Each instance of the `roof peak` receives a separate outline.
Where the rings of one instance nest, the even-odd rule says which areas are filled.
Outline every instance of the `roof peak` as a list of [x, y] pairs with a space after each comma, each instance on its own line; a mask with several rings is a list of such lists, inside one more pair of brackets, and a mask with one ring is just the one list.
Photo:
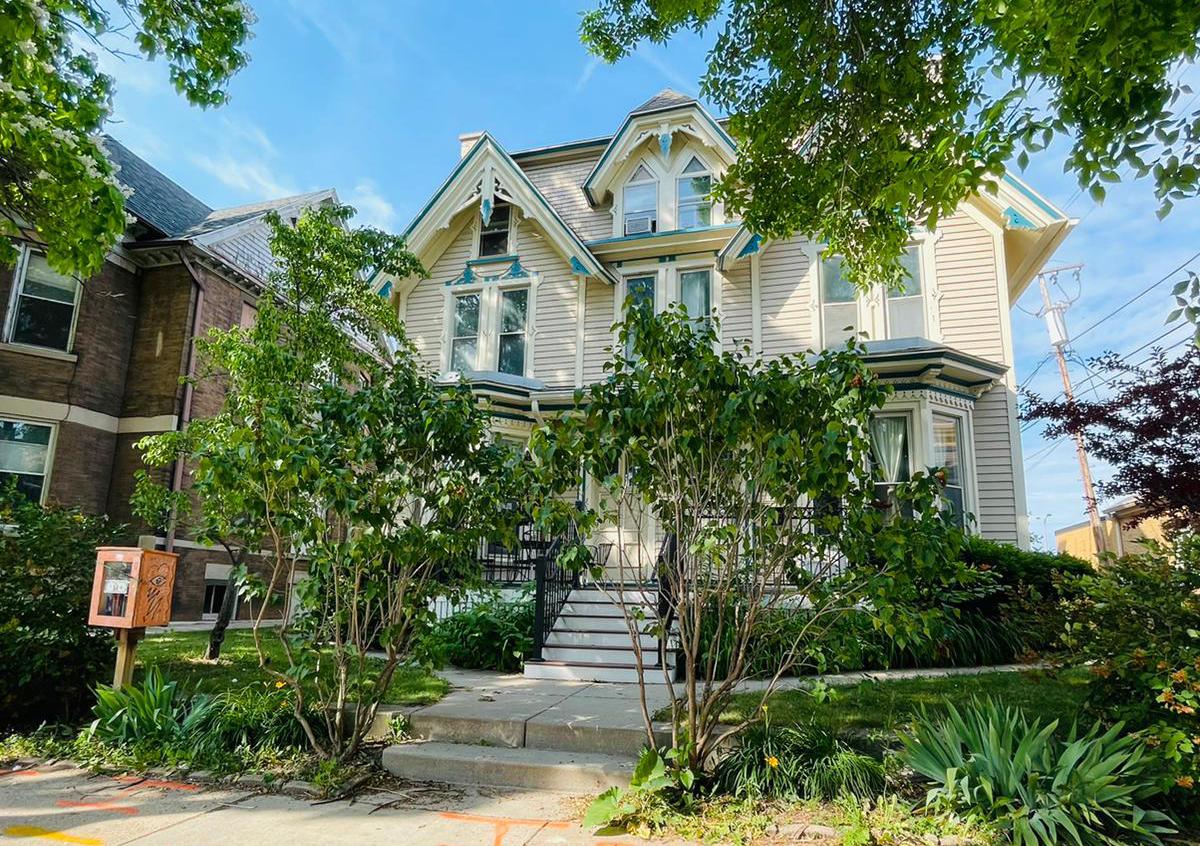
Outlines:
[[677, 106], [693, 104], [698, 102], [694, 97], [679, 92], [667, 86], [648, 100], [633, 110], [630, 114], [634, 114]]

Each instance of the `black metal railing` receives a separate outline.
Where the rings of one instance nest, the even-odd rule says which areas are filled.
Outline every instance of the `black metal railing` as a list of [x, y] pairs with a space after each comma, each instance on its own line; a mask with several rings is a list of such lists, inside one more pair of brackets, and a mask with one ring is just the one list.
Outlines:
[[671, 650], [670, 644], [676, 611], [676, 604], [673, 589], [674, 580], [667, 574], [677, 572], [678, 541], [674, 533], [668, 533], [661, 544], [655, 565], [655, 580], [657, 588], [657, 617], [659, 625], [657, 652], [659, 667], [666, 667], [669, 654]]
[[484, 581], [490, 584], [511, 585], [526, 583], [535, 580], [536, 562], [547, 555], [555, 539], [543, 530], [531, 523], [523, 523], [517, 527], [515, 544], [510, 547], [499, 542], [491, 541], [482, 543], [478, 557]]
[[579, 543], [577, 530], [573, 522], [566, 533], [553, 539], [543, 555], [537, 557], [534, 561], [535, 587], [535, 622], [533, 652], [532, 660], [541, 660], [544, 645], [571, 592], [580, 585], [580, 569], [563, 567], [558, 562], [559, 555], [567, 546]]

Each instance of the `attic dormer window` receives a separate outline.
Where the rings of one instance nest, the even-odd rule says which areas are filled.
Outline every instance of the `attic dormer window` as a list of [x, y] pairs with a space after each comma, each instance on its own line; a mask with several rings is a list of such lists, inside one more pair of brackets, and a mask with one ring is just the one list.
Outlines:
[[677, 181], [678, 203], [678, 228], [687, 229], [710, 225], [712, 204], [709, 196], [711, 189], [711, 175], [707, 168], [697, 157], [693, 156], [683, 170], [681, 176]]
[[508, 204], [497, 202], [493, 209], [489, 220], [481, 225], [479, 244], [479, 257], [508, 255], [509, 251], [509, 238], [511, 209]]
[[657, 180], [645, 165], [639, 165], [624, 189], [623, 195], [624, 235], [632, 235], [657, 232]]

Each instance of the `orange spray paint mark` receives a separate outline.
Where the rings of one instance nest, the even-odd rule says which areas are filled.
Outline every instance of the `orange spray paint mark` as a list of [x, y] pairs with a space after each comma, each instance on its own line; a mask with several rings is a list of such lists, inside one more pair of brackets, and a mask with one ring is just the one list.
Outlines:
[[528, 827], [558, 829], [565, 829], [570, 828], [572, 824], [568, 822], [542, 819], [532, 819], [510, 818], [468, 814], [453, 812], [442, 812], [440, 815], [443, 819], [481, 824], [492, 825], [494, 837], [492, 846], [501, 846], [506, 835], [514, 827]]
[[0, 777], [7, 776], [15, 776], [32, 777], [40, 775], [39, 771], [25, 769], [27, 770], [10, 770], [0, 771]]
[[67, 834], [63, 832], [32, 826], [19, 825], [5, 828], [2, 833], [7, 837], [20, 838], [39, 838], [58, 842], [74, 844], [81, 846], [103, 846], [103, 841], [99, 839], [79, 837]]
[[183, 791], [195, 791], [199, 789], [198, 785], [166, 780], [145, 779], [137, 776], [117, 776], [114, 780], [129, 785], [121, 790], [125, 792], [134, 792], [141, 789], [154, 788]]
[[131, 806], [119, 805], [109, 800], [103, 800], [91, 802], [85, 802], [69, 800], [58, 800], [55, 806], [63, 808], [89, 809], [100, 810], [132, 816], [139, 814], [139, 809]]

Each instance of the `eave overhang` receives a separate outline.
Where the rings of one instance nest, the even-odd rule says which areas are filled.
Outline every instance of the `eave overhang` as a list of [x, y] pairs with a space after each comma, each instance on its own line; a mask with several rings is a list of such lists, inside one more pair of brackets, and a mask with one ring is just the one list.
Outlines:
[[931, 389], [952, 393], [973, 401], [999, 383], [1007, 371], [1006, 367], [923, 338], [902, 338], [890, 340], [865, 342], [864, 361], [871, 370], [883, 380], [899, 389]]
[[662, 258], [703, 253], [717, 254], [726, 246], [739, 229], [739, 224], [732, 223], [678, 230], [625, 236], [588, 241], [587, 245], [594, 255], [605, 261], [621, 261], [657, 257]]

